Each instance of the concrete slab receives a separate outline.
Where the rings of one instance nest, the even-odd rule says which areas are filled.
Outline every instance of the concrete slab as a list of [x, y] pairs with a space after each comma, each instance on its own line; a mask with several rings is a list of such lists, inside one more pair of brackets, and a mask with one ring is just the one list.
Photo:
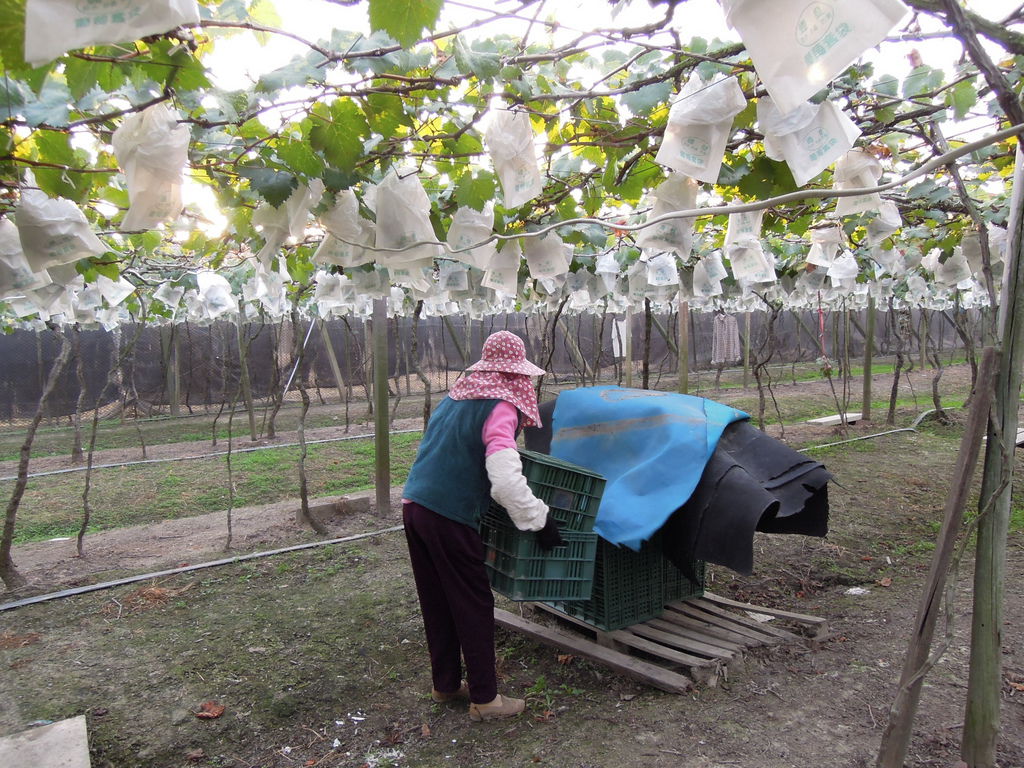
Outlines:
[[[839, 426], [842, 422], [842, 417], [838, 414], [806, 421], [808, 423], [827, 426]], [[846, 414], [846, 421], [849, 425], [855, 423], [861, 419], [862, 415], [860, 412], [850, 412]]]
[[0, 739], [0, 766], [7, 768], [90, 768], [86, 720], [84, 715], [28, 730]]

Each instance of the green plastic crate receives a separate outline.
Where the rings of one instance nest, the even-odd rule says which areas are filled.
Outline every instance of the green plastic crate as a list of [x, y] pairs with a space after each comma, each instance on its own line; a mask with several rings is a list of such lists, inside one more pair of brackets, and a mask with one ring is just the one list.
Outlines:
[[493, 590], [515, 601], [568, 601], [585, 600], [591, 597], [598, 536], [592, 532], [562, 530], [561, 535], [565, 545], [545, 551], [536, 543], [536, 533], [517, 530], [503, 509], [495, 505], [484, 517], [481, 533], [485, 546], [485, 564]]
[[669, 602], [703, 596], [706, 580], [706, 563], [700, 559], [693, 562], [693, 575], [697, 578], [697, 582], [693, 580], [666, 558], [664, 562], [664, 570], [665, 602]]
[[593, 530], [606, 480], [600, 475], [578, 466], [547, 455], [525, 450], [520, 450], [524, 474], [533, 493], [548, 505], [552, 516], [563, 530], [589, 532]]
[[648, 620], [661, 615], [667, 602], [703, 595], [704, 562], [695, 562], [695, 571], [701, 583], [694, 583], [663, 556], [658, 536], [644, 544], [639, 552], [612, 545], [603, 539], [599, 540], [596, 556], [593, 591], [590, 600], [569, 602], [549, 602], [554, 607], [599, 629], [611, 631]]
[[555, 607], [598, 628], [611, 631], [661, 615], [664, 606], [663, 559], [660, 548], [652, 542], [646, 542], [639, 552], [613, 545], [603, 539], [599, 539], [596, 555], [593, 592], [589, 600], [572, 602], [552, 603]]

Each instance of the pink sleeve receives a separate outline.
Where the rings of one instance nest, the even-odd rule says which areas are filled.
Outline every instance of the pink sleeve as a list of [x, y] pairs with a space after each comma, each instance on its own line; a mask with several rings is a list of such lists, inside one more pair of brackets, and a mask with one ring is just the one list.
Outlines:
[[519, 421], [518, 408], [506, 401], [501, 401], [495, 407], [484, 423], [482, 431], [482, 437], [485, 447], [485, 457], [505, 448], [517, 448], [515, 438]]

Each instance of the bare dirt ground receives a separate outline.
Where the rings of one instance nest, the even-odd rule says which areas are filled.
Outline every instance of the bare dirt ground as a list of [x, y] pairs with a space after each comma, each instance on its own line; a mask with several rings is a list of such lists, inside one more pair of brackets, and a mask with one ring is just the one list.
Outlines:
[[[711, 589], [725, 596], [828, 618], [832, 635], [820, 646], [790, 645], [750, 652], [719, 684], [682, 695], [667, 694], [512, 632], [498, 631], [502, 689], [528, 698], [528, 714], [511, 722], [471, 724], [460, 706], [433, 705], [418, 609], [400, 532], [185, 573], [0, 612], [0, 735], [20, 731], [33, 722], [86, 714], [94, 767], [265, 766], [554, 766], [558, 768], [772, 768], [873, 765], [893, 695], [957, 449], [957, 425], [889, 435], [816, 452], [838, 479], [831, 491], [831, 531], [826, 540], [757, 534], [753, 576], [713, 568]], [[39, 592], [224, 557], [225, 515], [215, 514], [88, 536], [86, 558], [74, 557], [74, 542], [41, 542], [16, 548], [15, 560]], [[964, 712], [970, 632], [971, 555], [960, 568], [946, 654], [926, 680], [907, 765], [919, 768], [957, 765]], [[1002, 725], [999, 766], [1024, 767], [1024, 534], [1016, 529], [1009, 541], [1003, 644]], [[233, 511], [234, 554], [317, 539], [295, 521], [295, 502]], [[384, 514], [353, 512], [328, 518], [332, 538], [385, 529], [399, 523], [395, 504]], [[844, 438], [828, 427], [786, 427], [786, 441], [815, 446]], [[821, 397], [822, 382], [780, 388], [780, 397]], [[849, 438], [886, 430], [877, 421], [851, 427]], [[226, 707], [216, 719], [195, 716], [207, 700]]]

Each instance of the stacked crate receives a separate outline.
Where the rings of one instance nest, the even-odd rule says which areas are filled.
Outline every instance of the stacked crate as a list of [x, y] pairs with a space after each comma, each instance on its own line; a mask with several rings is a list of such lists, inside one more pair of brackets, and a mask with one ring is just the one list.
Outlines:
[[596, 556], [593, 589], [590, 599], [582, 601], [547, 601], [550, 605], [599, 629], [612, 631], [659, 616], [668, 602], [702, 595], [705, 569], [702, 561], [694, 561], [693, 574], [697, 580], [692, 580], [664, 557], [657, 535], [644, 544], [639, 551], [613, 545], [603, 539], [599, 539]]
[[593, 529], [605, 482], [603, 477], [580, 467], [543, 454], [522, 450], [520, 453], [527, 482], [534, 494], [548, 505], [550, 514], [558, 524], [565, 545], [548, 550], [540, 549], [534, 532], [519, 531], [514, 525], [503, 508], [493, 502], [483, 519], [481, 533], [485, 546], [485, 562], [492, 586], [496, 592], [516, 601], [576, 601], [591, 598], [598, 538]]

